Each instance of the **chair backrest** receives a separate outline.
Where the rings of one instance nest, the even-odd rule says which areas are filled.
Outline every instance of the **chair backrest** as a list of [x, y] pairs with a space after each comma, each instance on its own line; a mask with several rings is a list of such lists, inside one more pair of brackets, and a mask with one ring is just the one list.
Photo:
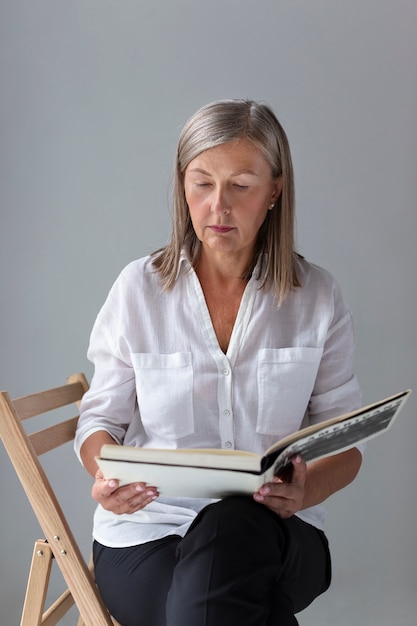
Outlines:
[[[45, 541], [36, 541], [22, 616], [21, 626], [55, 625], [75, 602], [80, 615], [79, 624], [90, 626], [111, 626], [113, 622], [98, 592], [93, 576], [84, 559], [38, 456], [50, 451], [65, 443], [73, 440], [78, 419], [78, 415], [69, 419], [58, 419], [55, 424], [28, 435], [22, 423], [31, 418], [74, 403], [78, 406], [83, 395], [88, 388], [88, 382], [83, 374], [75, 374], [69, 378], [65, 385], [13, 400], [7, 392], [0, 392], [0, 436], [45, 536]], [[56, 561], [69, 589], [45, 612], [44, 607], [50, 572], [52, 555]]]

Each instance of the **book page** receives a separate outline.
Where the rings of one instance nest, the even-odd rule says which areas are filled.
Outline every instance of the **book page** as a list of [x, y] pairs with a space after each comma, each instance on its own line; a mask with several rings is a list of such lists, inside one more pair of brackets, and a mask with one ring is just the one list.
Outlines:
[[348, 413], [305, 428], [292, 434], [282, 439], [267, 450], [264, 457], [269, 456], [281, 451], [298, 440], [307, 437], [328, 427], [357, 417], [361, 422], [370, 416], [375, 415], [376, 419], [370, 423], [369, 431], [373, 428], [381, 418], [381, 413], [387, 412], [387, 419], [382, 430], [384, 430], [391, 425], [402, 406], [411, 392], [409, 389], [382, 400]]
[[137, 463], [156, 463], [166, 465], [177, 465], [199, 467], [209, 467], [253, 471], [259, 471], [261, 458], [258, 454], [251, 452], [235, 450], [217, 449], [191, 449], [174, 449], [140, 448], [129, 446], [103, 445], [101, 452], [101, 458], [129, 461]]
[[296, 441], [283, 450], [277, 459], [275, 466], [275, 473], [285, 467], [296, 454], [300, 454], [303, 458], [307, 462], [345, 451], [362, 442], [370, 440], [389, 428], [402, 403], [402, 399], [397, 399], [384, 406], [368, 411], [363, 414], [334, 424]]

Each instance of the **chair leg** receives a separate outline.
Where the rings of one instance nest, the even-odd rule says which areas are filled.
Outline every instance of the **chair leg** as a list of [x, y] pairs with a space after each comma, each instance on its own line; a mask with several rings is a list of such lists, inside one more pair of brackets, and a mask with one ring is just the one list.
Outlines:
[[51, 571], [53, 555], [51, 549], [47, 543], [41, 539], [35, 542], [23, 609], [20, 626], [41, 626], [47, 590]]

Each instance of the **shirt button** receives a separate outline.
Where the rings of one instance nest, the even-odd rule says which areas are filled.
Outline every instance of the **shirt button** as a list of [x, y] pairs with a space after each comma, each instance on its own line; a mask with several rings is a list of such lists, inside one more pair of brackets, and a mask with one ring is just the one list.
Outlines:
[[225, 447], [228, 448], [232, 448], [232, 444], [233, 445], [230, 441], [226, 441], [225, 443]]
[[223, 371], [223, 375], [228, 376], [230, 372], [229, 369], [224, 369]]
[[223, 411], [223, 414], [226, 416], [230, 416], [230, 411], [226, 409], [226, 410]]

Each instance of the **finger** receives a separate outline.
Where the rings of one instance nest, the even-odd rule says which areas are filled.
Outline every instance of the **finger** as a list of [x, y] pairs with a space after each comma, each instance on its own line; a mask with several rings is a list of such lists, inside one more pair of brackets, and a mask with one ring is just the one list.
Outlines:
[[158, 492], [156, 486], [149, 486], [145, 483], [141, 482], [139, 483], [131, 483], [117, 488], [109, 493], [109, 497], [114, 494], [120, 502], [126, 502], [136, 497], [146, 493], [149, 495], [153, 495]]
[[305, 481], [306, 471], [306, 464], [304, 460], [301, 455], [297, 455], [291, 459], [293, 467], [292, 478], [291, 483], [298, 485], [303, 485]]
[[277, 498], [282, 497], [279, 487], [277, 490], [275, 485], [272, 483], [267, 483], [262, 485], [258, 491], [253, 494], [254, 499], [259, 502], [264, 502], [266, 498], [270, 497]]
[[285, 497], [288, 490], [288, 483], [284, 482], [281, 478], [273, 476], [270, 482], [263, 484], [256, 493], [255, 495], [259, 496], [259, 500], [262, 497], [267, 497], [269, 496], [279, 498]]
[[119, 488], [119, 481], [114, 479], [107, 480], [105, 479], [99, 479], [98, 482], [101, 497], [108, 497], [113, 493]]
[[[120, 487], [119, 485], [119, 481], [114, 479], [104, 480], [98, 480], [96, 482], [94, 488], [100, 499], [110, 498], [112, 495], [117, 494], [118, 500], [122, 501], [126, 501], [133, 497], [139, 493], [144, 493], [147, 487], [145, 483], [133, 483]], [[156, 487], [150, 487], [155, 491]]]
[[148, 489], [145, 493], [138, 497], [129, 500], [125, 502], [124, 508], [123, 512], [130, 514], [142, 509], [155, 500], [160, 494], [152, 489]]
[[154, 487], [148, 487], [142, 483], [137, 484], [133, 484], [120, 488], [106, 496], [100, 493], [96, 499], [104, 509], [113, 511], [118, 514], [127, 513], [131, 513], [144, 507], [159, 496], [158, 490]]
[[253, 496], [255, 501], [266, 506], [280, 517], [286, 519], [290, 517], [293, 513], [293, 512], [288, 506], [286, 499], [278, 497], [263, 495], [259, 492], [256, 492]]
[[159, 495], [157, 488], [153, 486], [148, 486], [144, 483], [135, 483], [118, 490], [118, 496], [122, 501], [129, 502], [142, 502], [150, 498], [151, 499]]
[[159, 495], [158, 491], [153, 487], [147, 488], [143, 491], [138, 493], [134, 496], [128, 497], [128, 491], [124, 491], [119, 490], [108, 498], [103, 500], [101, 504], [105, 508], [119, 514], [123, 514], [125, 513], [130, 514], [142, 509], [158, 497]]

